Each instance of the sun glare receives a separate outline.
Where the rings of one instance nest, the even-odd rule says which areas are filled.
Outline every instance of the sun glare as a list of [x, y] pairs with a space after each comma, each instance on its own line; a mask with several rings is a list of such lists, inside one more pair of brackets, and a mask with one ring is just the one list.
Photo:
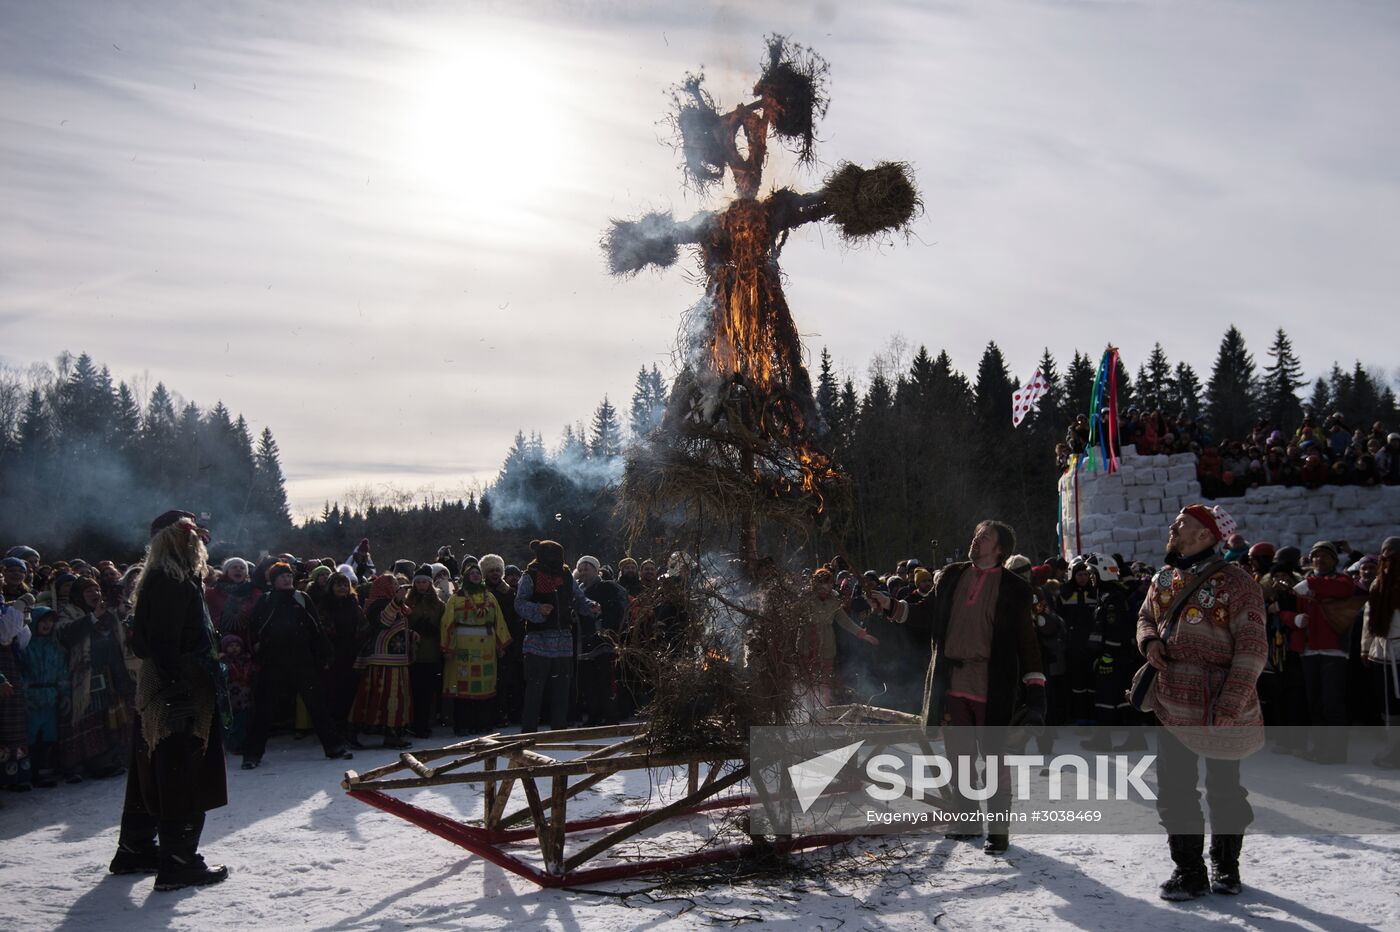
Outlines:
[[547, 49], [497, 43], [479, 37], [450, 51], [440, 44], [417, 69], [405, 115], [402, 158], [409, 180], [428, 196], [443, 199], [445, 208], [472, 220], [510, 221], [511, 213], [535, 202], [549, 189], [550, 160], [556, 158], [567, 132], [568, 114], [560, 102], [561, 89], [551, 75]]

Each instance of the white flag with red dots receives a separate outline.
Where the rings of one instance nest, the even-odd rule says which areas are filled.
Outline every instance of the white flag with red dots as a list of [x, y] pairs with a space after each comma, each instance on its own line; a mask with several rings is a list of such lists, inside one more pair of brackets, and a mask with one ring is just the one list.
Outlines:
[[1014, 427], [1018, 426], [1031, 410], [1038, 410], [1040, 398], [1045, 394], [1048, 386], [1041, 372], [1038, 368], [1032, 377], [1023, 388], [1016, 390], [1012, 397], [1013, 407], [1012, 418]]

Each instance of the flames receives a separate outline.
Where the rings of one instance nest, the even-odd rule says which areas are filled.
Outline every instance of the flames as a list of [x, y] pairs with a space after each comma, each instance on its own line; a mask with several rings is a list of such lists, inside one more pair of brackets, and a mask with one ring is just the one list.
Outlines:
[[775, 297], [782, 303], [782, 316], [788, 316], [771, 258], [774, 240], [765, 203], [750, 199], [736, 201], [718, 219], [714, 236], [714, 324], [710, 358], [716, 372], [727, 375], [740, 375], [761, 392], [770, 391], [778, 380], [786, 381], [790, 373], [792, 358], [788, 347], [782, 346], [764, 318]]
[[706, 249], [711, 287], [712, 313], [708, 362], [715, 372], [748, 391], [751, 422], [744, 425], [779, 452], [756, 464], [752, 480], [765, 487], [772, 498], [798, 491], [816, 496], [816, 513], [826, 511], [822, 483], [842, 478], [830, 456], [816, 446], [813, 430], [817, 417], [809, 376], [803, 363], [801, 341], [784, 297], [777, 261], [780, 244], [773, 220], [774, 211], [781, 206], [781, 194], [764, 199], [740, 198], [716, 217]]
[[705, 649], [701, 659], [701, 671], [708, 671], [715, 667], [722, 665], [727, 665], [731, 662], [729, 656], [725, 653], [713, 647], [710, 647]]

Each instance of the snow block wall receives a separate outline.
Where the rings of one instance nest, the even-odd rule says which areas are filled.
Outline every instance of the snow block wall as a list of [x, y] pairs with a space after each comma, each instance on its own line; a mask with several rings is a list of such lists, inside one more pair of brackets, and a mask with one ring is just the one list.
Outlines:
[[[1061, 552], [1068, 558], [1078, 553], [1095, 551], [1157, 565], [1164, 554], [1168, 526], [1183, 506], [1204, 500], [1196, 474], [1194, 454], [1140, 456], [1132, 445], [1123, 448], [1119, 468], [1114, 474], [1089, 471], [1087, 467], [1061, 477], [1059, 487]], [[1346, 540], [1359, 551], [1376, 553], [1383, 538], [1400, 532], [1400, 486], [1384, 487], [1325, 486], [1312, 491], [1299, 487], [1267, 486], [1249, 489], [1243, 497], [1217, 498], [1210, 503], [1222, 506], [1236, 521], [1240, 531], [1249, 542], [1269, 541], [1280, 547], [1292, 545], [1306, 551], [1317, 539]]]

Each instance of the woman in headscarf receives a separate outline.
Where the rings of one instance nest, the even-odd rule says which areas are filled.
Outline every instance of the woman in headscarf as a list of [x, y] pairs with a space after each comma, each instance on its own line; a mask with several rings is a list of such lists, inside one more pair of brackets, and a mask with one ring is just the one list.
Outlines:
[[367, 615], [371, 632], [354, 664], [362, 673], [350, 717], [353, 725], [363, 730], [377, 730], [384, 735], [384, 748], [402, 749], [412, 744], [403, 738], [403, 733], [412, 720], [413, 706], [409, 674], [415, 635], [408, 627], [407, 593], [411, 587], [407, 581], [389, 573], [374, 578], [367, 600]]
[[443, 696], [452, 699], [454, 732], [458, 736], [486, 731], [496, 722], [498, 660], [512, 641], [503, 611], [495, 597], [487, 588], [480, 565], [473, 564], [464, 571], [459, 592], [448, 601], [440, 617], [439, 641], [435, 644], [445, 662], [443, 672]]
[[122, 627], [103, 599], [99, 582], [83, 576], [71, 586], [69, 604], [63, 607], [56, 637], [67, 652], [71, 692], [68, 735], [61, 752], [63, 770], [72, 776], [81, 772], [100, 779], [122, 773], [129, 750], [129, 730], [136, 687], [126, 668]]
[[231, 557], [222, 564], [222, 575], [213, 585], [206, 587], [205, 597], [216, 631], [221, 635], [236, 634], [246, 646], [250, 643], [249, 623], [254, 609], [264, 592], [255, 586], [250, 577], [249, 564], [239, 557]]
[[417, 636], [409, 671], [413, 702], [413, 712], [410, 733], [419, 738], [431, 737], [431, 727], [443, 680], [443, 657], [438, 645], [444, 608], [444, 602], [434, 584], [432, 567], [425, 564], [415, 569], [407, 601], [409, 607], [408, 626]]

